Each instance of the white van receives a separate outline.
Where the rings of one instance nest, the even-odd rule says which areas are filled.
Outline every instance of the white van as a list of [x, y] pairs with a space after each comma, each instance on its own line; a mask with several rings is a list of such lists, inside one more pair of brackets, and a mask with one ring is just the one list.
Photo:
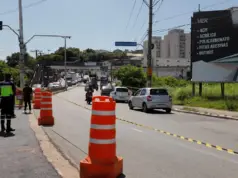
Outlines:
[[110, 97], [112, 97], [115, 101], [128, 102], [129, 98], [129, 92], [128, 88], [124, 87], [114, 87], [113, 91], [110, 93]]

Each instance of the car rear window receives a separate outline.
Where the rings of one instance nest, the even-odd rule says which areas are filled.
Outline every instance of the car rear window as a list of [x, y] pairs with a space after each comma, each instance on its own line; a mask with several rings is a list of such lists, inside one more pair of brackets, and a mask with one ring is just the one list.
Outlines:
[[166, 89], [151, 89], [150, 91], [150, 95], [168, 95], [168, 93]]
[[128, 89], [126, 88], [118, 88], [117, 87], [116, 92], [128, 92]]

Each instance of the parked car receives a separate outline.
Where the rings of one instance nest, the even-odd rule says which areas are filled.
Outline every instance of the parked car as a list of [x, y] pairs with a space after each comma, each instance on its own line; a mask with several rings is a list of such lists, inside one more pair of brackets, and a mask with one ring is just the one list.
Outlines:
[[169, 96], [167, 89], [161, 88], [142, 88], [135, 92], [130, 98], [128, 102], [129, 108], [132, 109], [135, 107], [138, 108], [142, 108], [144, 112], [148, 112], [150, 110], [157, 109], [161, 109], [165, 110], [168, 113], [170, 113], [172, 109], [172, 100], [171, 96]]
[[112, 92], [110, 92], [110, 97], [112, 97], [116, 102], [119, 101], [124, 102], [128, 102], [129, 98], [129, 92], [128, 88], [124, 87], [114, 87]]

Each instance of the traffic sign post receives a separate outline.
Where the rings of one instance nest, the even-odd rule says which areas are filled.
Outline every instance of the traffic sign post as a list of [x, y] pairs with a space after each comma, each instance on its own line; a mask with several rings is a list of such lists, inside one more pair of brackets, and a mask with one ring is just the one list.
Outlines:
[[4, 29], [3, 28], [3, 23], [4, 22], [0, 21], [0, 30]]
[[126, 42], [120, 41], [122, 42], [118, 41], [120, 42], [115, 42], [115, 46], [128, 46], [133, 47], [137, 46], [137, 42]]

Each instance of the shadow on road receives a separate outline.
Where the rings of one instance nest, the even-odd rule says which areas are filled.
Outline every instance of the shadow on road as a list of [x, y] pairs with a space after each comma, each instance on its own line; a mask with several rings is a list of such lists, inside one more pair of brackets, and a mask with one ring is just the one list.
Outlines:
[[[151, 110], [150, 112], [149, 110], [147, 114], [175, 114], [173, 113], [166, 113], [165, 111], [159, 110]], [[143, 112], [143, 110], [141, 109], [134, 109], [134, 110], [139, 112]]]
[[0, 132], [0, 137], [12, 137], [16, 135], [14, 133], [10, 133]]

